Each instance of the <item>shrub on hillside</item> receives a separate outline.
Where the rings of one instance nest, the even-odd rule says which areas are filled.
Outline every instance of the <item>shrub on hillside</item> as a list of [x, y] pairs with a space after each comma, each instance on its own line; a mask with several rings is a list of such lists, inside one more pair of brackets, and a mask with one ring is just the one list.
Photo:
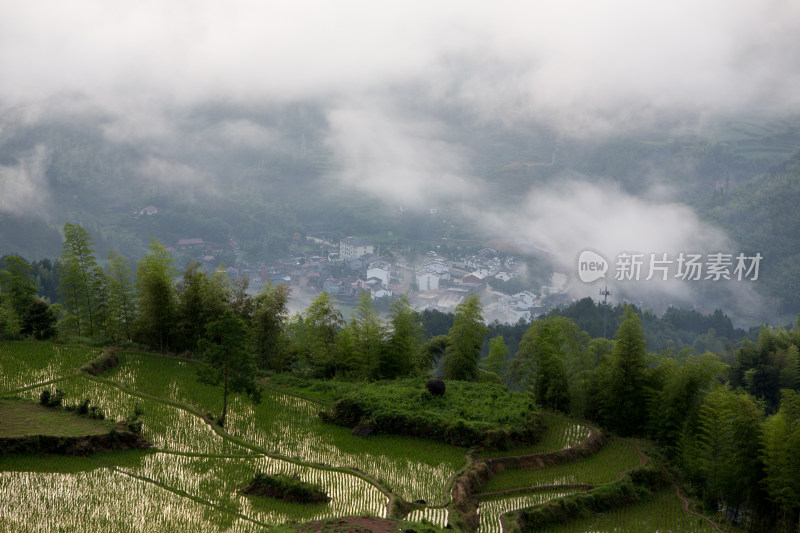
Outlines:
[[514, 446], [533, 444], [539, 440], [545, 428], [538, 414], [531, 412], [524, 396], [513, 393], [497, 385], [454, 383], [446, 396], [434, 396], [427, 391], [419, 392], [423, 383], [412, 380], [393, 381], [364, 385], [340, 398], [329, 411], [323, 411], [319, 415], [323, 421], [351, 428], [368, 422], [377, 432], [396, 434], [440, 440], [452, 445], [468, 447], [476, 446], [493, 450], [509, 449]]
[[62, 405], [63, 401], [64, 394], [60, 389], [56, 389], [55, 394], [52, 394], [49, 389], [44, 389], [40, 395], [39, 401], [41, 405], [48, 407], [57, 407]]
[[299, 477], [280, 474], [276, 475], [271, 475], [258, 472], [248, 486], [241, 489], [241, 493], [263, 496], [300, 503], [323, 503], [331, 500], [321, 486], [301, 481]]

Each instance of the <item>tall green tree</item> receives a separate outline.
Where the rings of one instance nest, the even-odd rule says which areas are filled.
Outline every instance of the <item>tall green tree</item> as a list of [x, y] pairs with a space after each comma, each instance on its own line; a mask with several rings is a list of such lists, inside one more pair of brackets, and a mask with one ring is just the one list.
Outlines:
[[519, 344], [518, 350], [511, 364], [510, 376], [513, 383], [529, 390], [534, 400], [538, 405], [552, 409], [565, 411], [569, 408], [573, 394], [579, 397], [578, 405], [581, 410], [587, 401], [587, 378], [583, 373], [593, 370], [596, 365], [597, 354], [589, 349], [590, 340], [587, 334], [579, 329], [571, 319], [559, 316], [551, 316], [534, 321], [528, 328]]
[[502, 335], [499, 335], [490, 339], [489, 344], [489, 353], [480, 362], [480, 369], [496, 377], [497, 380], [501, 382], [505, 379], [507, 366], [507, 358], [509, 350]]
[[92, 268], [90, 279], [90, 290], [94, 296], [95, 335], [106, 336], [109, 322], [109, 308], [108, 279], [105, 271], [99, 265]]
[[249, 278], [244, 276], [234, 280], [230, 284], [230, 302], [229, 307], [233, 310], [236, 315], [247, 323], [251, 321], [254, 310], [254, 298], [247, 292], [249, 285]]
[[105, 296], [105, 281], [103, 271], [97, 264], [90, 234], [78, 224], [66, 223], [64, 227], [64, 241], [59, 262], [59, 275], [60, 279], [59, 290], [67, 317], [66, 326], [77, 334], [93, 336], [101, 331], [103, 325], [98, 323], [98, 318], [103, 312], [102, 306]]
[[288, 301], [291, 291], [288, 286], [268, 284], [255, 298], [252, 305], [251, 337], [253, 348], [258, 366], [265, 369], [283, 370], [286, 362], [286, 357], [288, 348], [287, 323], [289, 315], [288, 308]]
[[229, 285], [224, 273], [210, 277], [200, 269], [200, 263], [194, 260], [186, 268], [181, 279], [176, 286], [176, 292], [177, 304], [176, 308], [177, 330], [180, 341], [180, 348], [194, 352], [204, 334], [208, 323], [220, 316], [228, 306], [229, 296]]
[[765, 399], [768, 410], [773, 412], [777, 410], [780, 400], [781, 372], [786, 361], [785, 356], [791, 337], [790, 333], [783, 329], [775, 330], [763, 325], [759, 330], [758, 339], [755, 345], [748, 340], [744, 340], [740, 349], [736, 351], [730, 378], [733, 386], [742, 388], [757, 398]]
[[55, 263], [46, 258], [39, 261], [35, 261], [31, 262], [31, 267], [38, 294], [43, 300], [49, 303], [55, 302], [58, 298], [58, 287], [59, 281], [57, 276]]
[[570, 382], [570, 409], [572, 414], [576, 416], [599, 421], [601, 419], [600, 412], [601, 383], [607, 382], [606, 373], [609, 367], [608, 360], [610, 358], [614, 343], [606, 338], [594, 338], [589, 341], [583, 356], [576, 360], [581, 362], [572, 366], [568, 365], [568, 370]]
[[[732, 477], [733, 483], [726, 498], [727, 505], [737, 508], [757, 509], [761, 507], [761, 502], [764, 498], [763, 491], [760, 481], [763, 477], [763, 466], [759, 457], [764, 409], [763, 402], [742, 391], [737, 391], [732, 398], [732, 410], [734, 414], [731, 430], [731, 436], [733, 444], [732, 463], [733, 472]], [[747, 517], [744, 524], [748, 527], [752, 525], [751, 518]]]
[[698, 443], [696, 449], [696, 458], [693, 462], [699, 478], [704, 483], [703, 490], [704, 500], [709, 507], [714, 507], [719, 502], [723, 502], [730, 482], [729, 462], [732, 455], [731, 428], [731, 421], [733, 416], [730, 399], [731, 391], [719, 385], [707, 394], [700, 408], [698, 418]]
[[223, 409], [217, 424], [224, 427], [226, 419], [228, 394], [234, 392], [245, 392], [255, 404], [260, 401], [261, 390], [255, 380], [255, 360], [247, 348], [247, 333], [245, 323], [227, 308], [216, 321], [208, 322], [204, 336], [200, 339], [199, 344], [204, 364], [201, 379], [206, 382], [223, 385]]
[[4, 294], [0, 292], [0, 339], [15, 339], [19, 338], [21, 330], [20, 318], [16, 314], [10, 302], [10, 299]]
[[137, 290], [139, 306], [139, 313], [137, 319], [137, 325], [138, 335], [141, 341], [162, 351], [166, 351], [173, 347], [176, 327], [176, 302], [173, 278], [175, 274], [170, 253], [157, 240], [153, 239], [148, 247], [149, 251], [147, 255], [138, 262], [137, 273]]
[[27, 307], [36, 299], [37, 291], [34, 278], [31, 273], [31, 266], [24, 258], [14, 255], [3, 258], [3, 267], [0, 271], [0, 289], [8, 300], [9, 304], [18, 317], [21, 317]]
[[483, 320], [481, 303], [478, 295], [473, 294], [455, 308], [454, 322], [448, 333], [448, 345], [444, 363], [444, 374], [446, 379], [465, 380], [475, 380], [478, 375], [478, 364], [481, 348], [488, 330]]
[[355, 364], [355, 375], [361, 379], [373, 379], [378, 377], [379, 367], [384, 349], [385, 336], [383, 327], [369, 292], [364, 290], [359, 299], [359, 304], [354, 312], [349, 326], [353, 335], [353, 360]]
[[39, 340], [48, 339], [57, 336], [57, 315], [52, 306], [41, 300], [33, 300], [26, 308], [20, 320], [21, 328], [21, 333]]
[[686, 431], [695, 432], [696, 428], [692, 426], [697, 417], [698, 411], [705, 395], [710, 389], [715, 378], [722, 378], [727, 375], [729, 368], [715, 355], [708, 352], [702, 355], [690, 357], [686, 355], [682, 358], [668, 357], [661, 360], [656, 370], [657, 382], [648, 402], [649, 420], [649, 434], [663, 446], [671, 454], [675, 453], [680, 440]]
[[743, 391], [733, 391], [724, 386], [717, 386], [707, 394], [699, 410], [695, 467], [697, 471], [696, 479], [702, 482], [703, 499], [708, 509], [715, 510], [722, 506], [753, 509], [759, 502], [759, 481], [761, 477], [761, 467], [759, 458], [761, 438], [761, 422], [764, 408], [752, 396]]
[[342, 314], [334, 305], [333, 301], [327, 292], [323, 292], [313, 300], [307, 309], [301, 314], [296, 316], [290, 326], [292, 348], [297, 359], [297, 368], [301, 374], [307, 373], [324, 377], [331, 377], [337, 373], [341, 362], [337, 356], [337, 351], [334, 349], [338, 332], [344, 325], [344, 320]]
[[560, 322], [568, 319], [557, 317], [537, 321], [530, 327], [521, 340], [517, 354], [517, 358], [524, 363], [524, 367], [527, 375], [527, 385], [533, 399], [537, 405], [550, 409], [566, 411], [569, 404], [569, 385], [564, 356], [564, 348], [566, 344], [566, 338]]
[[800, 530], [800, 467], [800, 392], [784, 389], [782, 393], [780, 408], [778, 412], [765, 420], [762, 427], [761, 458], [763, 462], [765, 475], [762, 482], [771, 500], [776, 508], [779, 522], [785, 531], [796, 531]]
[[107, 312], [108, 322], [107, 331], [113, 340], [133, 340], [133, 326], [136, 315], [136, 297], [135, 282], [130, 264], [127, 259], [112, 249], [107, 256], [108, 264], [106, 273], [108, 292]]
[[616, 333], [616, 341], [608, 362], [608, 370], [605, 374], [605, 380], [602, 384], [601, 415], [606, 427], [628, 437], [642, 431], [647, 419], [646, 399], [647, 375], [647, 354], [643, 331], [640, 320], [632, 308], [626, 306], [623, 320]]
[[424, 372], [428, 370], [430, 365], [422, 360], [421, 351], [424, 341], [424, 334], [420, 315], [411, 306], [406, 296], [402, 296], [391, 304], [389, 312], [390, 331], [387, 336], [386, 348], [381, 357], [379, 373], [382, 379], [392, 379], [418, 372]]
[[36, 287], [32, 278], [30, 265], [22, 258], [18, 256], [7, 256], [1, 261], [0, 276], [0, 338], [15, 339], [22, 333], [25, 333], [24, 315], [27, 308], [36, 301]]
[[781, 372], [781, 383], [782, 387], [796, 390], [800, 390], [800, 350], [796, 344], [791, 344], [786, 350], [786, 362], [784, 367]]

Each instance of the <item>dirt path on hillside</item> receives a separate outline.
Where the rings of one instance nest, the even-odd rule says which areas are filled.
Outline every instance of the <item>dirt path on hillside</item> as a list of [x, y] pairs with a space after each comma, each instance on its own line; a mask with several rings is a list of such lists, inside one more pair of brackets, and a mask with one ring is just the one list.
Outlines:
[[[689, 514], [702, 519], [709, 523], [717, 532], [724, 533], [722, 529], [714, 522], [709, 518], [692, 510], [689, 501], [681, 492], [677, 484], [673, 480], [672, 484], [679, 499], [681, 500], [684, 511]], [[630, 441], [640, 459], [640, 462], [638, 466], [643, 466], [648, 460], [647, 456], [643, 453], [636, 442]], [[627, 472], [631, 470], [629, 469], [618, 474], [617, 479], [619, 479]]]
[[709, 518], [697, 512], [693, 511], [690, 507], [690, 503], [688, 499], [681, 493], [680, 489], [677, 484], [673, 480], [672, 485], [676, 492], [676, 494], [681, 501], [685, 512], [692, 515], [702, 519], [709, 523], [718, 533], [724, 533], [722, 529], [713, 521]]
[[635, 441], [631, 440], [630, 443], [634, 449], [636, 453], [639, 458], [639, 464], [631, 468], [622, 471], [618, 473], [616, 479], [619, 480], [627, 473], [636, 468], [643, 466], [648, 462], [648, 458], [641, 450], [638, 445]]

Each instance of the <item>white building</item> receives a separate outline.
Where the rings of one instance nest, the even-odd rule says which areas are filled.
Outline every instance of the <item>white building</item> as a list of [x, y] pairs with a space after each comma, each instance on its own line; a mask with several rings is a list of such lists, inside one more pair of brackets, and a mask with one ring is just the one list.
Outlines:
[[388, 296], [389, 298], [393, 295], [392, 291], [386, 288], [378, 286], [370, 288], [371, 298], [375, 299]]
[[366, 276], [367, 279], [376, 278], [380, 280], [383, 288], [388, 288], [390, 279], [391, 265], [385, 261], [380, 260], [372, 262], [368, 266]]
[[439, 284], [440, 280], [450, 280], [450, 273], [449, 268], [445, 262], [437, 259], [429, 261], [416, 271], [417, 285], [420, 291], [439, 290]]
[[424, 291], [439, 290], [439, 285], [440, 275], [434, 272], [430, 271], [421, 271], [417, 273], [417, 284], [419, 291]]
[[437, 274], [443, 279], [450, 279], [450, 273], [449, 268], [445, 262], [440, 260], [433, 260], [427, 262], [424, 266], [420, 268], [421, 273], [423, 271], [432, 272]]
[[351, 236], [340, 241], [339, 259], [346, 261], [360, 257], [367, 254], [374, 254], [374, 245], [366, 240], [356, 237]]
[[476, 255], [465, 258], [464, 263], [466, 268], [473, 272], [476, 272], [485, 277], [490, 277], [495, 275], [501, 271], [502, 263], [495, 250], [490, 248], [486, 248], [479, 251]]
[[499, 299], [498, 304], [498, 311], [501, 312], [509, 323], [516, 323], [521, 319], [530, 320], [532, 315], [532, 311], [536, 306], [536, 295], [529, 291], [524, 291], [510, 296], [504, 296]]

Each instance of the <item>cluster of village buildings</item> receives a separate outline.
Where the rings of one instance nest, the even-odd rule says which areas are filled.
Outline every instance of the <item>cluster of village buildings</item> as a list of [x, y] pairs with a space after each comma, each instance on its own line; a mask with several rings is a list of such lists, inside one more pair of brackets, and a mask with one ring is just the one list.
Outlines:
[[[414, 266], [390, 254], [380, 255], [375, 244], [358, 237], [349, 237], [339, 240], [337, 252], [334, 242], [326, 251], [324, 245], [319, 255], [298, 254], [267, 264], [249, 265], [239, 261], [237, 267], [227, 267], [227, 273], [233, 278], [245, 276], [249, 279], [251, 291], [259, 292], [266, 284], [287, 284], [299, 291], [326, 292], [344, 303], [354, 303], [365, 290], [374, 300], [405, 293], [414, 306], [421, 310], [430, 308], [450, 312], [471, 293], [494, 296], [494, 302], [484, 302], [484, 309], [502, 321], [517, 323], [520, 319], [528, 321], [547, 311], [540, 298], [530, 291], [501, 296], [487, 289], [488, 280], [494, 279], [506, 282], [524, 273], [525, 262], [511, 256], [500, 256], [495, 249], [486, 248], [473, 255], [458, 261], [450, 261], [440, 257], [433, 250]], [[239, 254], [239, 245], [234, 239], [222, 244], [211, 244], [197, 238], [179, 240], [169, 251], [188, 253], [202, 261], [212, 262], [216, 254]]]

